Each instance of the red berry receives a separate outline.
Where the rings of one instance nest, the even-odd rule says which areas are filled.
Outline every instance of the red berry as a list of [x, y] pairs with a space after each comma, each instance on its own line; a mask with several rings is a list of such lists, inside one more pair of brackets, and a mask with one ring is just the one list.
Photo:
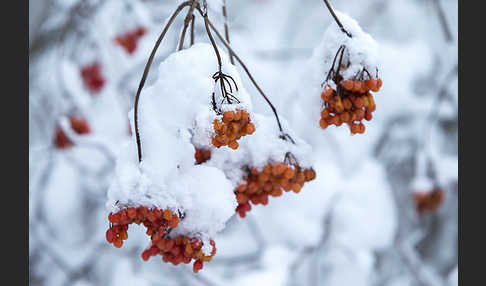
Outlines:
[[95, 62], [86, 66], [81, 69], [81, 76], [84, 84], [88, 89], [90, 92], [94, 93], [98, 93], [103, 87], [105, 83], [105, 79], [101, 73], [101, 68], [100, 64]]
[[197, 272], [203, 268], [203, 262], [200, 260], [196, 260], [193, 265], [193, 269], [194, 273], [199, 273]]

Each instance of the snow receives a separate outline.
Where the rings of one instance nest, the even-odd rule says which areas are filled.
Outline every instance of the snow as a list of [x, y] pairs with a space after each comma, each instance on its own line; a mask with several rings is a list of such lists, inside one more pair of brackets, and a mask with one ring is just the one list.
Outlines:
[[[129, 121], [134, 134], [133, 101], [147, 59], [168, 17], [183, 0], [172, 1], [102, 1], [91, 14], [80, 10], [82, 16], [60, 46], [56, 43], [40, 53], [32, 53], [30, 61], [29, 202], [29, 249], [33, 282], [54, 285], [148, 285], [164, 283], [170, 285], [243, 285], [264, 283], [268, 285], [413, 285], [416, 281], [400, 256], [400, 246], [392, 241], [404, 239], [417, 230], [424, 234], [423, 250], [417, 263], [446, 284], [457, 285], [457, 268], [447, 274], [441, 270], [457, 264], [457, 134], [453, 125], [457, 120], [458, 89], [456, 79], [445, 86], [449, 97], [441, 103], [437, 122], [429, 122], [427, 115], [436, 108], [436, 96], [448, 73], [457, 62], [457, 42], [444, 44], [440, 23], [430, 5], [417, 1], [337, 1], [330, 4], [347, 14], [336, 12], [346, 29], [354, 35], [351, 39], [342, 33], [321, 1], [283, 1], [279, 0], [227, 1], [232, 45], [277, 109], [284, 131], [290, 134], [297, 144], [282, 140], [271, 110], [240, 68], [229, 65], [224, 47], [219, 47], [223, 62], [223, 72], [236, 78], [241, 108], [249, 111], [256, 132], [240, 139], [238, 150], [211, 147], [212, 159], [202, 165], [194, 166], [194, 147], [208, 147], [213, 132], [212, 121], [220, 117], [211, 108], [210, 96], [213, 91], [220, 96], [212, 76], [218, 69], [214, 52], [209, 44], [197, 44], [190, 49], [175, 53], [186, 10], [181, 12], [158, 50], [140, 98], [140, 128], [144, 161], [139, 165], [134, 135], [128, 136]], [[108, 212], [127, 206], [144, 205], [184, 210], [186, 217], [172, 233], [200, 237], [204, 242], [206, 255], [210, 250], [208, 240], [215, 239], [218, 252], [197, 276], [193, 274], [189, 265], [171, 266], [156, 258], [144, 263], [138, 255], [148, 242], [142, 226], [133, 225], [122, 249], [115, 249], [104, 240]], [[375, 96], [377, 110], [364, 135], [350, 136], [348, 128], [331, 126], [324, 131], [319, 127], [321, 86], [339, 48], [344, 43], [352, 65], [344, 73], [348, 77], [364, 66], [374, 75], [376, 66], [385, 85]], [[256, 205], [244, 220], [234, 215], [234, 188], [245, 175], [241, 168], [248, 165], [260, 168], [267, 163], [282, 161], [287, 152], [292, 152], [301, 166], [313, 168], [318, 176], [297, 194], [291, 192], [270, 200], [268, 206]], [[424, 150], [447, 197], [439, 212], [434, 215], [434, 224], [418, 223], [410, 190], [429, 189], [431, 182], [414, 162], [419, 162]], [[82, 84], [79, 68], [94, 61], [100, 62], [106, 86], [93, 97]], [[49, 33], [61, 28], [74, 1], [55, 0], [56, 10], [38, 31]], [[113, 41], [114, 37], [143, 25], [147, 30], [132, 55]], [[59, 151], [52, 146], [52, 132], [60, 123], [75, 144], [71, 149]], [[64, 119], [74, 114], [82, 115], [89, 123], [92, 133], [80, 136], [73, 133]], [[457, 40], [457, 2], [441, 0], [453, 33]], [[219, 31], [223, 31], [220, 0], [210, 0], [209, 16]], [[298, 263], [300, 270], [294, 277], [291, 265], [307, 247], [319, 247]], [[196, 42], [208, 42], [201, 19], [196, 14]], [[90, 269], [89, 273], [67, 281], [75, 269]], [[425, 149], [420, 146], [429, 128], [431, 133]], [[53, 256], [67, 266], [67, 273], [53, 261]], [[238, 106], [222, 104], [221, 110], [234, 110]], [[320, 240], [328, 236], [327, 242], [321, 247]], [[54, 256], [41, 242], [54, 249]]]
[[[241, 138], [239, 148], [235, 151], [226, 147], [217, 149], [213, 148], [212, 160], [201, 166], [194, 166], [194, 146], [209, 146], [212, 133], [212, 121], [216, 118], [221, 118], [211, 108], [211, 94], [218, 88], [211, 76], [218, 67], [212, 46], [208, 44], [197, 44], [190, 48], [173, 54], [159, 65], [157, 82], [141, 91], [139, 107], [139, 128], [143, 156], [142, 163], [138, 163], [135, 136], [121, 151], [118, 158], [115, 178], [109, 190], [107, 206], [110, 211], [116, 211], [122, 208], [144, 206], [184, 211], [184, 219], [171, 235], [183, 234], [201, 238], [206, 241], [224, 228], [226, 221], [232, 216], [237, 205], [233, 191], [236, 186], [243, 178], [242, 166], [251, 166], [261, 169], [265, 164], [283, 162], [287, 152], [291, 152], [301, 167], [311, 167], [311, 161], [307, 156], [311, 150], [310, 146], [300, 139], [289, 129], [285, 129], [295, 139], [295, 144], [279, 138], [280, 132], [274, 118], [251, 113], [251, 101], [234, 66], [229, 63], [227, 55], [221, 50], [223, 61], [222, 71], [233, 77], [239, 89], [233, 93], [241, 103], [224, 104], [220, 107], [224, 110], [242, 109], [250, 112], [250, 117], [256, 128], [254, 134]], [[283, 126], [288, 127], [287, 122], [282, 118]], [[129, 112], [130, 118], [134, 111]]]
[[284, 130], [290, 135], [295, 142], [295, 145], [289, 141], [279, 138], [280, 133], [278, 126], [274, 117], [260, 115], [253, 112], [251, 116], [252, 120], [255, 124], [256, 128], [255, 132], [250, 136], [246, 136], [239, 140], [240, 144], [239, 148], [235, 151], [225, 148], [213, 149], [211, 158], [206, 164], [210, 166], [214, 166], [224, 170], [227, 176], [236, 184], [242, 180], [245, 174], [242, 170], [243, 167], [250, 166], [262, 170], [265, 165], [269, 163], [276, 163], [284, 161], [286, 153], [290, 152], [294, 155], [300, 167], [309, 168], [313, 165], [310, 156], [311, 147], [301, 139], [297, 137], [295, 133], [290, 130], [286, 121], [283, 121]]
[[[138, 113], [143, 160], [138, 164], [136, 140], [135, 135], [119, 154], [115, 179], [109, 190], [107, 206], [110, 211], [116, 211], [121, 208], [141, 205], [163, 209], [180, 210], [185, 213], [185, 218], [171, 235], [183, 234], [202, 238], [205, 245], [209, 245], [209, 238], [214, 237], [216, 233], [224, 228], [225, 223], [233, 214], [237, 204], [233, 192], [233, 186], [220, 169], [209, 166], [194, 166], [194, 146], [191, 141], [194, 133], [198, 144], [208, 144], [211, 137], [210, 129], [216, 114], [211, 108], [211, 96], [215, 88], [215, 83], [211, 76], [219, 68], [211, 45], [198, 43], [189, 49], [175, 53], [160, 64], [157, 81], [142, 91]], [[223, 59], [223, 72], [232, 76], [239, 87], [239, 91], [234, 93], [242, 103], [225, 107], [251, 110], [251, 101], [243, 86], [235, 69], [228, 61], [225, 53], [221, 51]], [[129, 113], [131, 126], [135, 126], [132, 120], [133, 109]]]
[[[341, 46], [345, 45], [345, 50], [343, 58], [343, 63], [350, 63], [349, 67], [340, 71], [344, 79], [349, 79], [353, 77], [365, 67], [372, 76], [376, 77], [376, 73], [378, 66], [378, 45], [374, 39], [368, 34], [364, 32], [357, 22], [346, 14], [336, 11], [336, 14], [345, 28], [352, 36], [351, 38], [341, 31], [337, 23], [333, 22], [328, 28], [324, 34], [320, 44], [315, 48], [313, 56], [313, 61], [320, 65], [319, 74], [325, 78], [332, 66], [336, 54]], [[339, 58], [338, 56], [335, 69], [337, 69]]]

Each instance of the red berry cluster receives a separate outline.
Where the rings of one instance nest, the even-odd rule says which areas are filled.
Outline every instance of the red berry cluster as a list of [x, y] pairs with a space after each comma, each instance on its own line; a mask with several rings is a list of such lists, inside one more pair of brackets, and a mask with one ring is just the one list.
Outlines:
[[235, 211], [243, 218], [246, 216], [246, 212], [251, 210], [250, 202], [255, 205], [259, 204], [268, 205], [268, 196], [278, 197], [282, 195], [284, 190], [287, 192], [291, 190], [296, 193], [300, 192], [305, 183], [316, 178], [316, 172], [312, 169], [303, 169], [296, 164], [291, 165], [281, 162], [276, 164], [267, 163], [261, 171], [254, 167], [250, 168], [244, 183], [240, 184], [235, 191], [237, 202], [239, 204]]
[[325, 107], [321, 112], [321, 118], [319, 123], [321, 128], [325, 129], [330, 125], [340, 126], [344, 123], [347, 123], [352, 134], [363, 134], [365, 131], [365, 125], [361, 122], [364, 118], [369, 122], [372, 118], [372, 113], [377, 109], [371, 91], [375, 92], [379, 91], [382, 85], [382, 80], [379, 78], [371, 78], [367, 80], [343, 80], [338, 85], [337, 90], [335, 90], [329, 85], [325, 86], [321, 96], [325, 103]]
[[239, 143], [235, 142], [244, 136], [253, 134], [255, 130], [255, 127], [251, 120], [247, 111], [238, 109], [235, 111], [230, 111], [224, 112], [223, 116], [222, 121], [218, 120], [219, 119], [214, 120], [213, 125], [216, 135], [212, 139], [212, 145], [218, 148], [224, 146], [228, 146], [234, 150], [235, 150], [239, 147]]
[[192, 238], [181, 235], [174, 238], [164, 238], [153, 234], [152, 239], [152, 245], [142, 253], [142, 258], [145, 262], [152, 256], [161, 255], [164, 262], [174, 264], [172, 265], [177, 265], [181, 263], [188, 264], [194, 259], [193, 270], [196, 273], [203, 268], [203, 262], [209, 262], [215, 254], [216, 252], [215, 242], [211, 239], [210, 244], [212, 247], [212, 253], [208, 256], [204, 255], [202, 248], [203, 243], [200, 239]]
[[210, 149], [200, 148], [195, 148], [195, 154], [196, 164], [198, 165], [203, 163], [211, 159], [211, 151]]
[[146, 29], [144, 27], [140, 27], [136, 29], [128, 32], [115, 38], [115, 42], [121, 46], [130, 54], [131, 54], [135, 51], [137, 47], [137, 43], [140, 37], [141, 37], [146, 33]]
[[433, 191], [429, 192], [413, 192], [413, 197], [416, 204], [416, 208], [418, 213], [422, 215], [423, 214], [428, 212], [430, 213], [435, 212], [442, 203], [444, 199], [444, 193], [442, 189], [437, 187]]
[[101, 66], [97, 63], [93, 63], [83, 67], [81, 70], [81, 76], [84, 84], [90, 92], [95, 93], [99, 92], [103, 87], [105, 83], [105, 79], [101, 73]]
[[108, 219], [111, 224], [106, 234], [107, 241], [114, 244], [119, 249], [123, 244], [123, 240], [127, 239], [126, 231], [131, 223], [142, 224], [147, 228], [147, 235], [152, 235], [156, 234], [163, 235], [168, 227], [174, 228], [178, 226], [179, 219], [177, 215], [172, 213], [171, 209], [164, 210], [156, 209], [149, 209], [143, 206], [136, 208], [129, 208], [121, 210], [115, 213], [110, 213]]
[[[90, 133], [90, 128], [86, 120], [82, 118], [78, 117], [71, 116], [69, 119], [71, 127], [74, 131], [76, 133], [81, 135]], [[59, 149], [63, 149], [68, 148], [73, 146], [73, 142], [71, 141], [60, 127], [57, 127], [56, 130], [54, 142], [55, 146]]]
[[127, 231], [130, 224], [135, 223], [139, 225], [142, 224], [147, 228], [146, 234], [151, 237], [152, 245], [142, 253], [142, 258], [145, 262], [152, 256], [159, 254], [163, 257], [163, 262], [170, 262], [176, 265], [182, 262], [188, 264], [192, 259], [196, 260], [193, 267], [195, 273], [202, 269], [203, 262], [210, 261], [216, 251], [214, 240], [210, 242], [213, 247], [213, 250], [210, 256], [205, 256], [202, 251], [203, 242], [201, 240], [184, 236], [178, 236], [175, 238], [169, 238], [168, 235], [171, 230], [177, 227], [180, 217], [169, 209], [163, 210], [155, 208], [153, 210], [143, 206], [136, 208], [129, 208], [121, 210], [115, 213], [110, 213], [108, 219], [110, 223], [110, 227], [106, 233], [106, 240], [117, 248], [122, 247], [124, 240], [128, 239]]

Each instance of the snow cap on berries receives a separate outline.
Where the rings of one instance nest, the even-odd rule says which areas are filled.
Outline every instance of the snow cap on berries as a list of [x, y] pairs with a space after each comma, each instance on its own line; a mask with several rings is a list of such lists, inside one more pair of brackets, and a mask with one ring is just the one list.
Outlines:
[[[356, 20], [343, 13], [336, 11], [336, 14], [342, 23], [344, 27], [352, 36], [351, 38], [344, 33], [334, 21], [330, 25], [325, 32], [322, 41], [314, 51], [313, 57], [320, 65], [322, 73], [326, 75], [332, 65], [337, 52], [342, 45], [346, 47], [343, 58], [343, 62], [350, 62], [351, 65], [345, 69], [341, 69], [341, 74], [345, 80], [353, 77], [364, 68], [372, 75], [376, 76], [378, 60], [378, 44], [369, 34], [364, 32]], [[335, 64], [337, 69], [338, 63]], [[337, 61], [339, 60], [339, 55]]]
[[290, 139], [284, 140], [278, 137], [281, 133], [275, 120], [272, 116], [265, 116], [253, 113], [253, 117], [256, 127], [256, 131], [250, 136], [241, 139], [240, 147], [236, 150], [232, 150], [221, 148], [212, 151], [211, 159], [206, 164], [222, 169], [230, 180], [236, 185], [246, 174], [242, 167], [249, 166], [254, 167], [261, 170], [266, 164], [283, 162], [288, 152], [292, 153], [301, 168], [310, 168], [312, 164], [311, 151], [311, 147], [290, 130], [285, 119], [280, 118], [283, 125], [296, 144], [292, 144]]
[[[234, 213], [236, 203], [233, 193], [233, 187], [221, 170], [213, 167], [195, 165], [193, 138], [200, 130], [193, 129], [195, 120], [212, 110], [210, 99], [215, 86], [212, 76], [219, 68], [211, 46], [207, 44], [197, 44], [190, 48], [173, 54], [160, 64], [156, 82], [142, 91], [139, 101], [138, 114], [138, 124], [141, 143], [142, 163], [138, 163], [136, 139], [135, 135], [118, 157], [115, 178], [108, 193], [108, 206], [111, 212], [128, 206], [132, 207], [143, 206], [164, 209], [179, 210], [185, 214], [174, 234], [210, 237], [223, 228], [225, 223]], [[234, 67], [224, 60], [223, 72], [233, 75], [236, 82], [241, 83]], [[249, 107], [249, 97], [242, 87], [237, 95]], [[134, 126], [132, 110], [129, 114], [132, 126]], [[222, 58], [228, 57], [221, 50]]]

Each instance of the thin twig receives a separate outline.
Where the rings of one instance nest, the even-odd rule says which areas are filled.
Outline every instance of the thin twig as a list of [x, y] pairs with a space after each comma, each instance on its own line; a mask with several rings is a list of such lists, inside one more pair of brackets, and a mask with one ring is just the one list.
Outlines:
[[334, 12], [328, 1], [329, 0], [323, 0], [330, 12], [333, 17], [343, 33], [344, 33], [350, 38], [352, 38], [352, 36], [344, 27]]
[[178, 49], [179, 51], [183, 49], [183, 45], [185, 40], [185, 35], [191, 21], [192, 20], [193, 22], [194, 17], [193, 13], [194, 9], [198, 3], [197, 0], [193, 0], [192, 4], [186, 16], [184, 21], [184, 25]]
[[432, 132], [432, 128], [437, 120], [439, 114], [440, 108], [439, 108], [442, 101], [447, 95], [447, 89], [450, 82], [457, 74], [458, 70], [458, 66], [457, 63], [447, 75], [439, 91], [432, 109], [428, 116], [427, 122], [423, 138], [422, 145], [425, 149], [428, 144]]
[[191, 46], [194, 45], [195, 35], [194, 31], [195, 25], [195, 17], [193, 13], [192, 17], [191, 24], [190, 43]]
[[[223, 0], [222, 12], [224, 19], [225, 37], [227, 42], [230, 43], [229, 34], [228, 18], [227, 13], [226, 4], [226, 0]], [[233, 56], [231, 52], [229, 54], [231, 64], [233, 65], [235, 64]]]
[[441, 5], [440, 0], [433, 0], [433, 4], [434, 4], [437, 11], [438, 16], [441, 23], [442, 30], [443, 30], [446, 42], [451, 43], [453, 40], [452, 32], [451, 31], [447, 21], [445, 13]]
[[[219, 72], [222, 72], [222, 62], [220, 54], [214, 39], [211, 33], [208, 25], [209, 21], [207, 13], [207, 8], [205, 8], [206, 10], [202, 15], [204, 19], [205, 24], [205, 28], [208, 36], [212, 45], [218, 60]], [[205, 0], [205, 4], [206, 6], [206, 2]]]
[[142, 89], [144, 85], [153, 60], [156, 52], [160, 44], [171, 25], [177, 16], [182, 10], [184, 8], [194, 3], [191, 1], [186, 1], [179, 5], [176, 10], [169, 19], [167, 23], [157, 41], [151, 53], [144, 70], [137, 92], [135, 99], [134, 110], [134, 115], [135, 131], [139, 162], [143, 161], [142, 160], [142, 156], [141, 143], [138, 125], [138, 107], [140, 95]]
[[[260, 87], [256, 82], [252, 75], [244, 63], [225, 40], [209, 19], [207, 21], [208, 24], [217, 36], [221, 42], [225, 45], [228, 50], [234, 57], [239, 63], [245, 71], [251, 81], [256, 88], [269, 105], [271, 108], [276, 118], [279, 129], [282, 134], [281, 134], [281, 138], [283, 137], [282, 136], [287, 138], [291, 137], [284, 133], [284, 132], [277, 113], [276, 109]], [[201, 14], [202, 16], [203, 14], [202, 10], [198, 9]]]

